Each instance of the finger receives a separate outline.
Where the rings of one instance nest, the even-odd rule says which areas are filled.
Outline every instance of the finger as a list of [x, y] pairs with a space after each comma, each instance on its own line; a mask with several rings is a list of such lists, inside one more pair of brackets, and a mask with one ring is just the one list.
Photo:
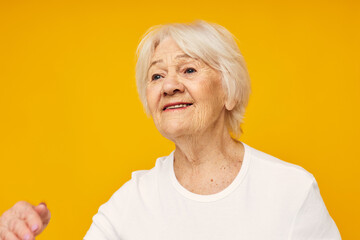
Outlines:
[[21, 220], [23, 220], [32, 233], [36, 233], [37, 232], [44, 227], [41, 219], [38, 213], [37, 213], [32, 205], [26, 202], [20, 202], [14, 206], [14, 210], [12, 210], [18, 213], [14, 215]]
[[[24, 237], [28, 235], [27, 239], [31, 239], [33, 235], [29, 229], [29, 228], [26, 222], [26, 218], [30, 215], [38, 216], [39, 220], [37, 221], [41, 221], [40, 218], [37, 213], [33, 210], [32, 205], [24, 201], [20, 201], [15, 204], [12, 208], [5, 212], [1, 218], [2, 219], [1, 223], [2, 227], [4, 227], [8, 229], [7, 231], [3, 230], [3, 232], [12, 232], [12, 235], [18, 235], [22, 237], [21, 235], [25, 234]], [[11, 234], [7, 234], [10, 235], [11, 237]]]
[[38, 215], [36, 211], [32, 208], [34, 208], [30, 203], [23, 201], [19, 201], [11, 208], [9, 212], [12, 217], [16, 217], [21, 219], [25, 219], [28, 215]]
[[39, 215], [42, 221], [43, 225], [42, 230], [47, 226], [49, 222], [51, 217], [51, 213], [47, 207], [45, 203], [41, 203], [33, 209], [35, 209], [35, 210]]
[[0, 240], [20, 240], [15, 234], [11, 233], [8, 229], [4, 227], [0, 227]]
[[35, 235], [37, 235], [42, 231], [44, 226], [43, 225], [42, 221], [40, 217], [36, 212], [34, 209], [34, 214], [27, 214], [24, 219], [24, 220], [26, 223], [31, 232]]
[[23, 220], [16, 218], [11, 218], [13, 219], [9, 220], [7, 228], [11, 232], [15, 235], [20, 239], [27, 240], [33, 239], [34, 235], [33, 234], [30, 230], [27, 225]]
[[35, 207], [35, 211], [38, 213], [44, 224], [48, 224], [50, 220], [51, 216], [51, 214], [45, 203], [40, 203], [39, 205]]

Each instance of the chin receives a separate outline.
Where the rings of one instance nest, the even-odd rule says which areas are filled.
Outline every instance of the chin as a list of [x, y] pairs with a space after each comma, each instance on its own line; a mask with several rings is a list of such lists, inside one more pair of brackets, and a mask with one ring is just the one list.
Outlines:
[[171, 125], [161, 129], [159, 129], [160, 133], [166, 138], [170, 140], [172, 140], [181, 136], [191, 134], [191, 130], [187, 127], [174, 123], [176, 124], [171, 124]]

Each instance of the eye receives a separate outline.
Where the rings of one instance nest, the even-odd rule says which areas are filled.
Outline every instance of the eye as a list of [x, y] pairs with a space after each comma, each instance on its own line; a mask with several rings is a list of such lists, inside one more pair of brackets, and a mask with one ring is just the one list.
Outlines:
[[186, 68], [185, 72], [184, 73], [190, 74], [195, 72], [197, 71], [193, 68]]
[[151, 80], [157, 80], [161, 78], [162, 76], [158, 74], [153, 74], [151, 78]]

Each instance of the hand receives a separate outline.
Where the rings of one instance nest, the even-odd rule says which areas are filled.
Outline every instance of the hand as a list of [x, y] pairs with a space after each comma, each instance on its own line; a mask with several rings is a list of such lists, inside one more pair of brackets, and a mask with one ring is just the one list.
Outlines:
[[51, 215], [45, 203], [41, 203], [36, 206], [34, 206], [24, 201], [19, 201], [21, 202], [16, 203], [12, 208], [5, 212], [0, 217], [0, 240], [34, 240], [36, 236], [40, 234], [44, 230], [48, 224], [50, 220]]

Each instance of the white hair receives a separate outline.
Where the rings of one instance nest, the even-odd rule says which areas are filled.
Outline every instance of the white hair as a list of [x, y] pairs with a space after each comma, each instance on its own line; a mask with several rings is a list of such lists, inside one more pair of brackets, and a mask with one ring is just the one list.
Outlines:
[[191, 57], [200, 59], [214, 69], [221, 73], [223, 87], [227, 95], [227, 101], [236, 103], [231, 111], [227, 110], [225, 118], [228, 130], [236, 137], [240, 135], [241, 131], [240, 125], [243, 121], [243, 118], [248, 101], [250, 92], [250, 80], [244, 59], [240, 51], [232, 34], [226, 29], [218, 24], [208, 23], [204, 21], [197, 21], [189, 24], [179, 23], [155, 26], [151, 28], [146, 32], [139, 45], [137, 51], [136, 77], [137, 87], [142, 102], [147, 113], [149, 113], [146, 97], [146, 84], [151, 60], [156, 48], [165, 37], [170, 37], [175, 41], [182, 51]]

